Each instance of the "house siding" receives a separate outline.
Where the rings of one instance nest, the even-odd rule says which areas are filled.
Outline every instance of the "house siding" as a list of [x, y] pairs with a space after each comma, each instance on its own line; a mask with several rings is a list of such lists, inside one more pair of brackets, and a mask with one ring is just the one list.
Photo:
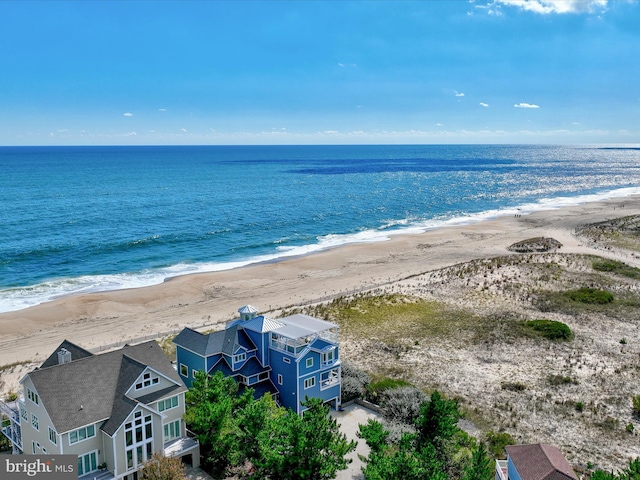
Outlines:
[[[198, 355], [179, 346], [176, 347], [177, 370], [180, 377], [189, 389], [191, 387], [193, 379], [192, 376], [192, 370], [196, 370], [205, 371], [205, 367], [206, 365], [204, 357]], [[188, 367], [186, 377], [181, 370], [181, 365], [185, 365]]]
[[507, 478], [510, 480], [521, 480], [521, 479], [520, 475], [512, 461], [510, 457], [508, 457], [507, 466]]

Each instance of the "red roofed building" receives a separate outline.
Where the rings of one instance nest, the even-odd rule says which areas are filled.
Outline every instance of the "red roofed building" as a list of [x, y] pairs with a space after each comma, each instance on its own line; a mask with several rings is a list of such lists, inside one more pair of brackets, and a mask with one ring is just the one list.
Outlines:
[[496, 480], [578, 480], [571, 467], [557, 447], [541, 444], [532, 444], [530, 445], [522, 445], [506, 446], [507, 460], [500, 460], [496, 462]]

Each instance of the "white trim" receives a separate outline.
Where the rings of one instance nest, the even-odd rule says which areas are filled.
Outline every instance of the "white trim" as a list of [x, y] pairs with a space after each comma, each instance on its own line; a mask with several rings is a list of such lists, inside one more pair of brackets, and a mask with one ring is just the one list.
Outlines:
[[[69, 446], [75, 445], [83, 442], [92, 438], [95, 438], [97, 435], [97, 430], [98, 430], [95, 424], [89, 424], [89, 425], [72, 430], [68, 432], [68, 442]], [[71, 433], [78, 432], [83, 429], [85, 430], [85, 434], [86, 434], [85, 438], [76, 440], [76, 441], [72, 443], [71, 440]], [[87, 431], [86, 433], [86, 430], [92, 426], [93, 428], [93, 435], [89, 436]]]
[[283, 385], [283, 376], [282, 374], [278, 374], [277, 379], [278, 385]]
[[[93, 472], [98, 471], [98, 465], [100, 465], [99, 460], [99, 456], [98, 449], [94, 449], [83, 454], [79, 454], [78, 456], [78, 460], [83, 462], [82, 463], [84, 468], [84, 457], [88, 456], [94, 453], [95, 453], [96, 466], [96, 470], [85, 471], [84, 470], [82, 474], [83, 476]], [[80, 472], [77, 472], [79, 476], [80, 476]]]
[[[310, 377], [305, 379], [303, 382], [304, 390], [306, 390], [312, 388], [316, 386], [316, 377], [314, 376], [310, 376]], [[307, 386], [307, 382], [309, 381], [312, 380], [312, 384]]]
[[[179, 366], [178, 373], [181, 377], [185, 378], [189, 378], [189, 366], [182, 363], [180, 363]], [[182, 372], [183, 366], [186, 370], [186, 374], [185, 376]]]
[[283, 355], [283, 362], [289, 364], [291, 363], [290, 358], [286, 356]]
[[312, 368], [314, 365], [314, 361], [313, 357], [307, 357], [305, 361], [305, 368]]

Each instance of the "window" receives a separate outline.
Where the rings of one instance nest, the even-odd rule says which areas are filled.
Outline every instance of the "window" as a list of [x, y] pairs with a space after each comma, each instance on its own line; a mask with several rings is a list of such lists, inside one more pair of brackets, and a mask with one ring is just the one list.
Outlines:
[[197, 373], [199, 371], [195, 369], [192, 369], [192, 376], [195, 380], [196, 376]]
[[138, 467], [151, 457], [153, 442], [152, 415], [143, 416], [142, 411], [137, 411], [134, 415], [134, 420], [125, 424], [125, 448], [127, 463], [127, 469], [132, 469]]
[[97, 453], [98, 452], [94, 451], [89, 453], [78, 457], [78, 476], [81, 476], [97, 470]]
[[32, 441], [32, 453], [35, 454], [36, 454], [36, 445], [35, 441]]
[[314, 387], [316, 383], [316, 381], [315, 377], [311, 377], [304, 380], [304, 389], [308, 389]]
[[174, 421], [163, 425], [164, 431], [164, 441], [165, 443], [170, 440], [172, 440], [181, 436], [180, 427], [180, 420], [176, 420]]
[[267, 372], [263, 372], [258, 375], [258, 381], [260, 382], [268, 379], [269, 377], [269, 373]]
[[28, 420], [28, 416], [26, 408], [25, 409], [24, 405], [20, 404], [19, 410], [20, 408], [20, 414], [23, 420], [24, 419], [26, 421]]
[[246, 353], [241, 353], [233, 356], [233, 362], [235, 363], [244, 361], [246, 358]]
[[42, 451], [45, 455], [47, 452], [46, 448], [43, 447], [42, 450]]
[[307, 358], [306, 361], [306, 368], [310, 368], [313, 367], [313, 358]]
[[48, 427], [49, 437], [50, 441], [55, 445], [57, 444], [57, 435], [55, 431], [50, 427]]
[[69, 433], [69, 444], [71, 445], [95, 436], [95, 425], [89, 425], [89, 426], [78, 429]]
[[37, 405], [39, 404], [39, 397], [36, 393], [31, 390], [27, 388], [27, 396], [31, 401]]
[[288, 363], [288, 364], [290, 363], [290, 359], [287, 357], [283, 357], [283, 361], [284, 363]]
[[37, 416], [33, 414], [32, 414], [31, 418], [31, 422], [34, 429], [39, 430], [39, 421]]
[[330, 351], [323, 353], [322, 354], [322, 363], [326, 364], [330, 363], [334, 361], [334, 350], [330, 350]]
[[158, 402], [158, 411], [160, 412], [174, 408], [178, 406], [178, 396], [174, 396]]
[[282, 374], [278, 374], [277, 379], [279, 385], [282, 385], [283, 383], [283, 378]]
[[180, 374], [184, 377], [188, 378], [188, 366], [184, 365], [185, 364], [180, 364]]
[[136, 382], [135, 389], [137, 390], [148, 387], [152, 385], [160, 383], [159, 382], [159, 378], [156, 376], [152, 376], [150, 372], [146, 372], [143, 376], [141, 381], [137, 383]]

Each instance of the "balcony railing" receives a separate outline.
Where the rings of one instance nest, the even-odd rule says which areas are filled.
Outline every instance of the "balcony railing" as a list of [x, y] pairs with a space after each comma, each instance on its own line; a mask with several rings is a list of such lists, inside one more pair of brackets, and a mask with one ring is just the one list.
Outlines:
[[508, 480], [507, 465], [507, 460], [496, 460], [495, 471], [496, 475], [495, 476], [495, 480]]
[[20, 417], [19, 411], [17, 405], [17, 401], [6, 403], [0, 400], [0, 416], [3, 420], [1, 424], [1, 433], [9, 439], [13, 446], [13, 453], [21, 453], [23, 449], [22, 444]]

